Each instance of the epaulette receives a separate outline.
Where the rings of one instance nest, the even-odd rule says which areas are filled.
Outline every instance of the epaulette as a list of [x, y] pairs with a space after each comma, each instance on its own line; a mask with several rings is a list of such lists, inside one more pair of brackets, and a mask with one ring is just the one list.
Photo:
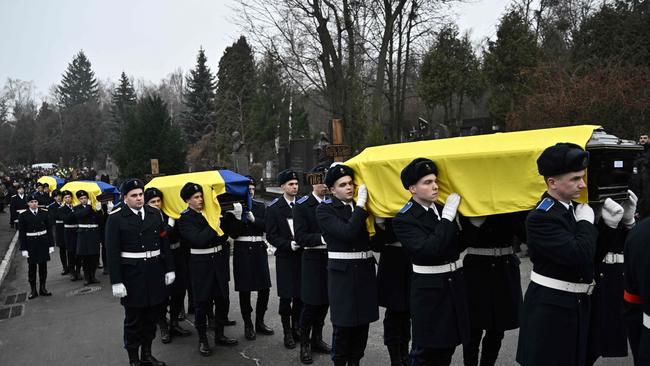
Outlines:
[[180, 213], [181, 215], [187, 213], [189, 211], [189, 207], [185, 209]]
[[303, 203], [309, 199], [309, 195], [306, 195], [302, 197], [297, 201], [298, 204], [302, 204]]
[[536, 210], [547, 212], [549, 211], [551, 207], [555, 204], [555, 201], [552, 199], [547, 197], [543, 200], [540, 203], [536, 208]]
[[333, 203], [332, 202], [331, 198], [327, 198], [323, 200], [322, 203], [329, 204]]
[[116, 208], [115, 208], [108, 214], [110, 215], [114, 214], [120, 211], [121, 211], [122, 207], [121, 206]]
[[15, 194], [10, 197], [12, 198], [17, 196], [17, 194], [16, 194]]
[[268, 205], [269, 207], [273, 205], [277, 202], [279, 201], [279, 197], [277, 198], [276, 198], [269, 203]]
[[399, 212], [400, 213], [402, 214], [405, 213], [412, 207], [413, 203], [414, 202], [410, 201], [403, 206]]
[[46, 208], [39, 208], [39, 209], [47, 212], [49, 210]]

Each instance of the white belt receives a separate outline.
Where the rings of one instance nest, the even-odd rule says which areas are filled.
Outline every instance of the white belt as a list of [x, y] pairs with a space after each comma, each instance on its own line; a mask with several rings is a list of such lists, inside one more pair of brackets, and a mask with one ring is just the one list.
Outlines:
[[463, 263], [462, 259], [459, 259], [454, 262], [442, 265], [426, 266], [419, 265], [413, 264], [412, 267], [414, 273], [423, 274], [440, 274], [444, 273], [453, 272], [463, 267]]
[[199, 249], [191, 248], [190, 251], [191, 254], [211, 254], [219, 252], [222, 250], [222, 246], [220, 245], [218, 245], [218, 246], [210, 248], [203, 249]]
[[264, 241], [264, 238], [261, 236], [240, 236], [234, 239], [235, 241], [248, 242], [260, 242]]
[[41, 236], [46, 234], [47, 232], [46, 230], [42, 230], [44, 231], [34, 232], [29, 233], [31, 232], [26, 233], [26, 236], [31, 237]]
[[20, 221], [17, 219], [15, 219], [14, 222], [17, 223]]
[[624, 255], [618, 253], [608, 252], [603, 260], [603, 263], [608, 264], [624, 263]]
[[170, 249], [176, 249], [180, 247], [180, 243], [174, 243], [170, 244]]
[[160, 255], [160, 250], [153, 250], [155, 251], [135, 252], [121, 252], [121, 257], [123, 258], [140, 259], [152, 258], [157, 256]]
[[21, 214], [27, 211], [27, 209], [20, 209], [16, 211], [17, 213]]
[[305, 250], [309, 250], [322, 249], [327, 249], [327, 246], [323, 244], [324, 245], [320, 245], [312, 247], [304, 247]]
[[401, 242], [396, 242], [392, 243], [389, 243], [385, 244], [386, 246], [397, 247], [401, 248], [402, 246]]
[[649, 315], [645, 313], [643, 315], [643, 325], [648, 329], [650, 329], [650, 315]]
[[63, 220], [56, 220], [55, 223], [58, 224], [63, 224], [64, 223]]
[[73, 228], [77, 228], [77, 225], [65, 224], [64, 223], [64, 228], [73, 229]]
[[371, 251], [368, 251], [364, 252], [328, 252], [328, 258], [331, 259], [340, 259], [347, 260], [362, 259], [373, 258], [373, 255]]
[[78, 228], [98, 228], [99, 225], [97, 224], [78, 224]]
[[530, 280], [540, 285], [550, 288], [562, 291], [574, 293], [583, 293], [591, 295], [593, 291], [595, 282], [590, 283], [592, 284], [580, 283], [576, 283], [559, 280], [544, 276], [537, 273], [531, 270]]
[[513, 254], [514, 252], [512, 247], [490, 248], [484, 248], [468, 247], [466, 250], [467, 254], [471, 255], [488, 256], [501, 256]]

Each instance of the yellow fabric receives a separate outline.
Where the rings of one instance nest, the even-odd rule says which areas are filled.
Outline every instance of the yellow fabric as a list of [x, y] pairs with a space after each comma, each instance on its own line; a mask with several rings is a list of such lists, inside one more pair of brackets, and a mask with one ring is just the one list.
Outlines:
[[50, 189], [50, 195], [52, 191], [58, 188], [57, 186], [57, 182], [53, 177], [49, 176], [41, 176], [37, 181], [37, 182], [42, 184], [47, 183]]
[[[368, 148], [344, 163], [355, 170], [355, 184], [365, 183], [369, 190], [368, 207], [373, 215], [381, 217], [394, 217], [411, 197], [410, 193], [402, 187], [399, 173], [412, 160], [419, 157], [429, 158], [435, 162], [438, 168], [439, 200], [442, 204], [450, 193], [455, 192], [462, 196], [459, 213], [469, 217], [515, 212], [532, 209], [546, 189], [543, 178], [538, 174], [536, 160], [544, 149], [559, 142], [570, 142], [585, 147], [595, 129], [601, 128], [593, 125], [576, 126], [462, 137], [379, 146]], [[586, 188], [578, 201], [587, 202]]]
[[89, 203], [94, 211], [97, 200], [97, 196], [101, 195], [101, 189], [97, 184], [93, 182], [74, 181], [64, 184], [60, 191], [67, 190], [72, 191], [72, 200], [73, 206], [80, 203], [76, 196], [76, 192], [80, 190], [84, 190], [88, 193], [89, 199]]
[[224, 235], [219, 225], [221, 210], [217, 197], [226, 192], [225, 182], [218, 171], [206, 171], [183, 174], [157, 177], [151, 180], [144, 188], [149, 188], [154, 187], [160, 190], [163, 194], [162, 211], [170, 217], [177, 219], [180, 217], [180, 213], [188, 207], [187, 203], [181, 199], [180, 194], [181, 188], [188, 182], [192, 182], [201, 185], [203, 190], [204, 204], [203, 214], [206, 218], [209, 224], [219, 235]]

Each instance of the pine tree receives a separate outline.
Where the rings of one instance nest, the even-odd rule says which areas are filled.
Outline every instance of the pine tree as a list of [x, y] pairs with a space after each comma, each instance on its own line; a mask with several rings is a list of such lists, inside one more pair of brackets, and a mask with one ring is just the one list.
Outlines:
[[113, 119], [118, 125], [119, 128], [126, 119], [128, 109], [136, 105], [136, 95], [131, 82], [123, 71], [120, 76], [119, 85], [116, 87], [111, 95], [111, 114]]
[[57, 88], [57, 96], [59, 104], [65, 108], [69, 108], [76, 105], [88, 102], [97, 102], [99, 93], [98, 88], [98, 84], [94, 73], [91, 68], [91, 63], [83, 52], [84, 51], [80, 51], [69, 64], [63, 76], [61, 83]]
[[215, 78], [207, 64], [207, 58], [203, 49], [201, 47], [198, 54], [196, 67], [190, 71], [190, 75], [186, 77], [186, 87], [184, 104], [188, 108], [183, 115], [183, 127], [185, 136], [190, 144], [196, 143], [204, 135], [211, 132], [214, 127], [215, 121]]
[[61, 145], [60, 141], [61, 133], [61, 126], [59, 116], [49, 103], [43, 102], [38, 112], [35, 122], [35, 136], [34, 151], [36, 160], [44, 162], [58, 162], [58, 159], [61, 154]]

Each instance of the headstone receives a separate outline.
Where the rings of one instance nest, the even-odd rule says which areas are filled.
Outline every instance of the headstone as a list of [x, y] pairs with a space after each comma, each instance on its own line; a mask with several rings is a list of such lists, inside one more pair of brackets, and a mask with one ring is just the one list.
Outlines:
[[244, 151], [232, 152], [233, 170], [242, 175], [249, 175], [249, 167], [248, 162], [249, 160], [248, 153]]

